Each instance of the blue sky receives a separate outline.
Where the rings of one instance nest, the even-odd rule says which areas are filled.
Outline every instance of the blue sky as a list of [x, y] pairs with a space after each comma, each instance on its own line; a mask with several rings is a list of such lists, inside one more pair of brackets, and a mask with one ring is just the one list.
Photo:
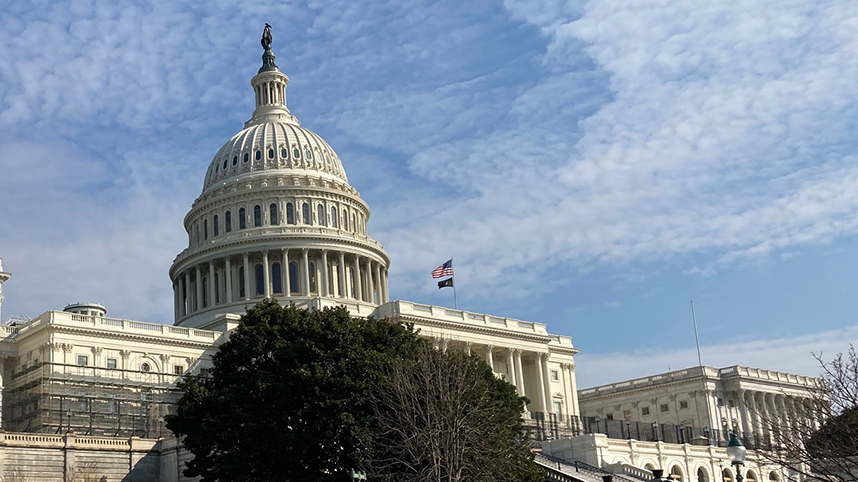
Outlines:
[[373, 208], [369, 231], [391, 253], [391, 297], [451, 306], [451, 291], [437, 289], [427, 273], [454, 255], [461, 309], [547, 323], [551, 332], [570, 335], [582, 351], [577, 366], [582, 387], [696, 364], [689, 300], [694, 298], [706, 365], [742, 364], [815, 375], [813, 351], [831, 357], [858, 337], [854, 300], [858, 298], [858, 140], [858, 3], [760, 0], [704, 5], [694, 1], [527, 0], [509, 1], [150, 2], [81, 0], [1, 3], [0, 16], [0, 255], [14, 278], [6, 284], [3, 317], [37, 314], [76, 301], [99, 301], [115, 316], [168, 324], [173, 313], [167, 267], [186, 243], [181, 220], [199, 191], [211, 157], [250, 115], [254, 104], [248, 81], [260, 64], [259, 36], [264, 22], [272, 23], [277, 64], [292, 78], [286, 95], [293, 114], [337, 149], [352, 183]]

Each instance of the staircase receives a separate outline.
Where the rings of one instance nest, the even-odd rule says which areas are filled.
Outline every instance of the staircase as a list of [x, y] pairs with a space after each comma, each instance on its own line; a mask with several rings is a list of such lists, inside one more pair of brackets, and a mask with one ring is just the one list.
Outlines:
[[614, 482], [648, 482], [652, 479], [640, 477], [630, 474], [619, 475], [606, 471], [594, 466], [581, 462], [571, 462], [538, 452], [535, 455], [534, 461], [546, 470], [547, 474], [547, 480], [557, 482], [603, 482], [602, 476], [611, 475]]

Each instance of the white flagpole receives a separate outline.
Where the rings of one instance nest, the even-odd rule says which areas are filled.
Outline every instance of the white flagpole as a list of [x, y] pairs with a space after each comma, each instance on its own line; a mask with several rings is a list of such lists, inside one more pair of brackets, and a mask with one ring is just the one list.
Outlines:
[[[455, 275], [453, 275], [451, 279], [453, 280], [453, 283], [452, 283], [454, 291], [454, 309], [458, 310], [457, 301], [456, 284], [455, 279]], [[453, 258], [451, 255], [451, 269], [453, 266]]]

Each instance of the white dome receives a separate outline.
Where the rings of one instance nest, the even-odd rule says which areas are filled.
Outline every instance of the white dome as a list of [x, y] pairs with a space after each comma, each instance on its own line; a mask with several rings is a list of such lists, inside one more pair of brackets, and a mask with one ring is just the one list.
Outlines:
[[267, 121], [247, 127], [235, 135], [223, 145], [213, 159], [204, 181], [203, 190], [261, 171], [289, 171], [282, 174], [312, 174], [322, 177], [327, 177], [334, 181], [349, 182], [339, 158], [332, 148], [319, 136], [310, 130], [292, 122]]

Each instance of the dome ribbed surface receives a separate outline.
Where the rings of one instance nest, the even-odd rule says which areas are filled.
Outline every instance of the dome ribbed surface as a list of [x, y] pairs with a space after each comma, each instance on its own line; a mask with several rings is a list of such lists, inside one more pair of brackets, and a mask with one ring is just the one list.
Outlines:
[[221, 147], [209, 167], [203, 187], [203, 191], [214, 185], [237, 178], [249, 173], [279, 171], [286, 175], [305, 174], [319, 175], [347, 183], [348, 179], [338, 156], [325, 140], [313, 132], [299, 125], [287, 122], [265, 122], [249, 126], [235, 135]]

